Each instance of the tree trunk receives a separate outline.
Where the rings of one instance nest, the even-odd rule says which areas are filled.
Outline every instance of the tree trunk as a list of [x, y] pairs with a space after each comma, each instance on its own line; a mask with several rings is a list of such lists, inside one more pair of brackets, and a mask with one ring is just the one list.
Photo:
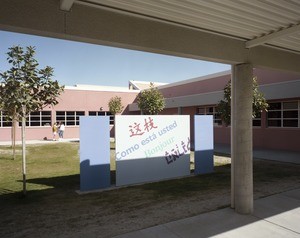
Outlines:
[[26, 114], [26, 110], [24, 106], [23, 105], [22, 112], [22, 164], [23, 182], [23, 194], [25, 197], [26, 193], [26, 149], [25, 132], [26, 120], [25, 116]]
[[14, 130], [14, 121], [12, 118], [12, 122], [11, 133], [11, 147], [13, 150], [13, 144]]
[[16, 109], [14, 109], [14, 113], [12, 117], [12, 121], [11, 134], [11, 145], [13, 156], [13, 160], [17, 159], [16, 158], [16, 148], [15, 150], [16, 142], [16, 121], [17, 123], [16, 116]]
[[15, 116], [12, 121], [12, 142], [13, 156], [13, 160], [17, 159], [16, 158], [16, 147], [15, 149], [16, 145], [16, 123]]

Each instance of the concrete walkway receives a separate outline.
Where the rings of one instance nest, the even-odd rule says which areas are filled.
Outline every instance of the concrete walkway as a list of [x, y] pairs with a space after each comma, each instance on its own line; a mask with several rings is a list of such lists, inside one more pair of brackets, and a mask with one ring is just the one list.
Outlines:
[[222, 209], [192, 217], [172, 222], [125, 234], [117, 236], [115, 238], [161, 238], [202, 238], [206, 237], [255, 238], [283, 238], [300, 238], [300, 188], [295, 190], [290, 191], [260, 199], [254, 201], [254, 213], [251, 215], [242, 215], [235, 213], [233, 209], [229, 208]]
[[[257, 159], [262, 159], [278, 161], [292, 163], [300, 164], [300, 152], [296, 152], [280, 150], [257, 149], [256, 150], [256, 147], [253, 151], [253, 157]], [[214, 151], [218, 153], [227, 154], [225, 155], [230, 155], [230, 147], [229, 145], [219, 144], [215, 144], [214, 147]]]

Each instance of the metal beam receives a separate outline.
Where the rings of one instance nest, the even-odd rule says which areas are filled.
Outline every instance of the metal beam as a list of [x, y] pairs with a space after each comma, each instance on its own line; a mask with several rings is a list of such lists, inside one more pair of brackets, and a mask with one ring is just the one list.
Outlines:
[[280, 50], [265, 46], [260, 46], [249, 49], [245, 49], [245, 41], [202, 31], [198, 29], [180, 26], [152, 19], [141, 18], [136, 16], [128, 15], [106, 9], [98, 9], [77, 4], [72, 5], [72, 11], [65, 13], [59, 9], [59, 0], [54, 1], [38, 0], [28, 0], [24, 1], [14, 0], [2, 0], [0, 11], [0, 30], [4, 30], [57, 38], [111, 46], [177, 56], [223, 63], [232, 64], [238, 64], [246, 62], [253, 64], [256, 67], [260, 67], [295, 72], [300, 72], [300, 54]]
[[245, 43], [246, 48], [250, 48], [267, 43], [275, 39], [286, 35], [295, 33], [299, 31], [300, 33], [300, 24], [295, 25], [291, 26], [293, 27], [285, 28], [276, 32], [271, 33], [267, 35], [250, 40]]
[[75, 1], [76, 0], [60, 0], [60, 9], [64, 11], [70, 11]]

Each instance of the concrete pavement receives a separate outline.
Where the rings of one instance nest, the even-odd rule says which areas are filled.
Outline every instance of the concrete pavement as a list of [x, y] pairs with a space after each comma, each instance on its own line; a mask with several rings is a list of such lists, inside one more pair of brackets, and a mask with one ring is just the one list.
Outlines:
[[[117, 236], [115, 238], [137, 238], [141, 237], [146, 238], [202, 238], [206, 237], [251, 238], [283, 238], [300, 238], [300, 188], [295, 190], [290, 191], [260, 199], [254, 201], [254, 213], [251, 215], [242, 215], [235, 213], [233, 209], [229, 208], [222, 209], [192, 217], [172, 222], [125, 234]], [[300, 164], [300, 153], [296, 152], [283, 151], [279, 150], [264, 150], [254, 149], [253, 154], [254, 158], [288, 162]], [[230, 146], [226, 145], [215, 145], [215, 152], [217, 152], [230, 155]]]
[[[262, 149], [254, 148], [253, 151], [253, 157], [257, 159], [262, 159], [278, 161], [292, 163], [300, 164], [300, 152], [286, 151], [282, 150], [278, 150]], [[214, 151], [219, 153], [226, 154], [230, 155], [230, 145], [220, 144], [215, 144], [214, 147]]]
[[133, 232], [117, 236], [115, 238], [161, 238], [201, 238], [208, 237], [253, 238], [280, 238], [300, 238], [300, 187], [299, 189], [293, 190], [279, 194], [259, 199], [254, 201], [254, 213], [251, 215], [242, 215], [235, 213], [233, 209], [229, 208], [222, 209], [188, 218], [164, 224]]

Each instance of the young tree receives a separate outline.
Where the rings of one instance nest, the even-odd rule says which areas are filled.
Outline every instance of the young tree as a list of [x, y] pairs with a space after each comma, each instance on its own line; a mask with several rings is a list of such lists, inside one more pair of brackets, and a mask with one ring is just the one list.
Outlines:
[[42, 69], [38, 69], [38, 61], [34, 58], [35, 54], [35, 47], [28, 46], [25, 50], [19, 46], [10, 47], [9, 49], [7, 61], [13, 66], [10, 69], [0, 74], [0, 84], [1, 110], [5, 111], [11, 119], [16, 120], [22, 119], [22, 162], [23, 184], [23, 194], [26, 195], [26, 153], [25, 132], [26, 118], [31, 112], [38, 111], [49, 105], [55, 105], [58, 103], [57, 98], [64, 89], [64, 86], [60, 86], [56, 80], [52, 80], [53, 72], [53, 68], [47, 66]]
[[[217, 107], [217, 111], [220, 113], [222, 121], [224, 122], [226, 126], [230, 125], [231, 121], [231, 79], [226, 85], [224, 89], [224, 100], [222, 100], [218, 103]], [[263, 94], [259, 91], [258, 87], [257, 78], [253, 76], [253, 100], [252, 102], [253, 106], [253, 110], [252, 117], [255, 118], [263, 111], [266, 111], [268, 107], [268, 104]]]
[[154, 85], [151, 81], [150, 85], [150, 89], [144, 90], [141, 92], [140, 93], [137, 98], [137, 103], [139, 108], [142, 112], [143, 114], [150, 115], [155, 115], [162, 111], [164, 109], [165, 105], [165, 100], [163, 96], [159, 90], [155, 87], [154, 86]]
[[[121, 113], [124, 107], [122, 104], [122, 102], [121, 97], [116, 96], [111, 98], [108, 104], [109, 110], [114, 116], [119, 113]], [[115, 134], [115, 119], [114, 117], [113, 133]]]
[[122, 102], [121, 97], [116, 96], [111, 98], [108, 104], [109, 110], [113, 115], [115, 115], [122, 112], [122, 111], [124, 107], [122, 104]]

